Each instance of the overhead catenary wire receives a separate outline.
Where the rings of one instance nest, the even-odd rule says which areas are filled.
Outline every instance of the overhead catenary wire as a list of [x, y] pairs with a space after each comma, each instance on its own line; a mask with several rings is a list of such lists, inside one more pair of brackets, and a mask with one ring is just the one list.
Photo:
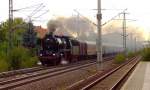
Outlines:
[[40, 17], [49, 12], [49, 10], [46, 10], [46, 11], [39, 15], [39, 16], [34, 17], [32, 18], [36, 19]]
[[[36, 19], [40, 17], [50, 11], [47, 9], [48, 10], [43, 10], [46, 6], [42, 3], [38, 3], [40, 4], [36, 4], [29, 6], [17, 9], [13, 9], [12, 12], [24, 12], [26, 10], [30, 10], [30, 12], [32, 12], [28, 15], [27, 16], [24, 20], [29, 20], [30, 22], [32, 17], [33, 18]], [[38, 15], [40, 11], [41, 14], [37, 16], [35, 16], [38, 12]], [[32, 10], [31, 9], [35, 8], [36, 9]], [[31, 21], [36, 21], [37, 20], [33, 20]]]
[[[125, 11], [128, 9], [123, 9], [123, 11], [114, 16], [110, 19], [102, 24], [102, 26], [106, 26], [105, 25], [113, 20], [117, 20], [115, 18], [120, 15]], [[97, 26], [97, 24], [89, 19], [83, 15], [78, 11], [75, 9], [73, 10], [80, 15], [82, 17], [91, 23], [95, 26]], [[107, 9], [106, 8], [106, 10], [107, 10]], [[121, 19], [120, 18], [120, 20], [121, 20]]]
[[28, 17], [32, 18], [31, 17], [33, 16], [45, 7], [45, 5], [44, 7], [42, 3], [41, 5], [34, 10], [33, 11]]
[[25, 7], [17, 9], [14, 9], [13, 12], [17, 12], [22, 11], [36, 7], [38, 7], [44, 4], [42, 3], [38, 4], [37, 4]]

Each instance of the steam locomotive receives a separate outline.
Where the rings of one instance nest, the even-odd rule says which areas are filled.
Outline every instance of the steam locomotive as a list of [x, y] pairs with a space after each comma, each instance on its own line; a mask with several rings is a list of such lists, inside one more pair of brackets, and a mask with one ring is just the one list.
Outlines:
[[[42, 65], [47, 65], [52, 64], [54, 65], [62, 63], [64, 60], [66, 63], [73, 62], [80, 60], [84, 60], [88, 58], [96, 58], [96, 43], [92, 42], [85, 42], [77, 40], [68, 36], [63, 36], [51, 35], [47, 35], [42, 39], [41, 40], [41, 51], [40, 49], [38, 56], [39, 54], [40, 63], [41, 61]], [[113, 55], [118, 53], [122, 51], [122, 47], [114, 45], [105, 44], [104, 43], [102, 48], [103, 50], [103, 56]]]

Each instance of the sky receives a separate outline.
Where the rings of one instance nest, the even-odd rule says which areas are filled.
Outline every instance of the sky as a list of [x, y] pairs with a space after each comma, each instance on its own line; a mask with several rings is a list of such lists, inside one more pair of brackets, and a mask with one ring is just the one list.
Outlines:
[[[62, 17], [68, 17], [73, 15], [77, 15], [77, 13], [73, 10], [75, 9], [88, 18], [94, 22], [96, 22], [96, 16], [95, 18], [97, 11], [93, 9], [96, 9], [97, 7], [97, 0], [14, 0], [14, 9], [18, 9], [30, 6], [35, 5], [42, 3], [43, 3], [44, 7], [45, 5], [44, 9], [35, 15], [35, 17], [39, 15], [45, 11], [43, 10], [49, 10], [49, 12], [42, 16], [43, 17], [38, 18], [38, 20], [33, 22], [37, 25], [41, 25], [45, 27], [46, 27], [47, 21], [54, 18], [61, 16]], [[126, 17], [129, 19], [136, 20], [136, 21], [127, 21], [127, 26], [128, 24], [128, 22], [131, 23], [131, 22], [135, 24], [135, 27], [141, 28], [145, 30], [145, 32], [150, 32], [149, 20], [150, 18], [150, 4], [149, 6], [150, 1], [148, 0], [101, 0], [102, 2], [102, 8], [105, 9], [109, 9], [107, 10], [102, 10], [103, 17], [102, 21], [103, 23], [110, 19], [114, 16], [123, 11], [123, 9], [128, 9], [127, 12], [128, 13]], [[8, 17], [8, 1], [10, 0], [2, 0], [0, 4], [0, 22], [6, 20]], [[34, 8], [30, 8], [30, 10], [21, 10], [17, 12], [14, 12], [14, 16], [17, 17], [23, 17], [24, 19], [28, 19], [28, 17], [36, 7], [32, 7]], [[38, 21], [39, 19], [41, 21]]]

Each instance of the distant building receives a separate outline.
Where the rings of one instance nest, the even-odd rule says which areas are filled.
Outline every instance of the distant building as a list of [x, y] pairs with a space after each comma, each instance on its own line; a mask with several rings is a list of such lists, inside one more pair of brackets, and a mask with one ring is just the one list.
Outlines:
[[35, 26], [35, 32], [37, 33], [37, 37], [40, 38], [44, 38], [45, 36], [48, 32], [48, 30], [44, 28], [43, 28], [40, 26]]

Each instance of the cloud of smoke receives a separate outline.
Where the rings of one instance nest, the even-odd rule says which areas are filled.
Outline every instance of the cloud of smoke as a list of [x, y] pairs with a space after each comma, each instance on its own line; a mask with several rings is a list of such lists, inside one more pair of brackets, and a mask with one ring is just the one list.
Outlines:
[[[64, 35], [73, 37], [79, 39], [77, 40], [86, 41], [96, 41], [97, 35], [96, 31], [97, 29], [98, 28], [91, 23], [85, 19], [81, 17], [78, 17], [74, 16], [72, 17], [67, 18], [61, 17], [57, 18], [54, 20], [50, 20], [48, 24], [48, 28], [49, 32], [54, 32], [55, 35]], [[102, 37], [104, 44], [106, 41], [106, 43], [122, 45], [123, 40], [122, 35], [122, 22], [121, 20], [119, 21], [112, 21], [104, 26], [102, 28]], [[135, 28], [135, 26], [131, 25], [130, 24], [127, 28], [127, 33], [128, 35], [127, 40], [128, 46], [133, 47], [133, 41], [130, 37], [130, 33], [133, 33], [135, 38], [135, 36], [139, 38], [139, 40], [143, 40], [143, 31], [142, 31], [139, 29]]]
[[92, 41], [91, 40], [95, 41], [96, 37], [96, 33], [94, 31], [95, 29], [93, 28], [95, 28], [91, 23], [80, 17], [78, 18], [76, 17], [64, 18], [60, 17], [62, 18], [58, 18], [55, 20], [50, 20], [48, 24], [48, 28], [49, 32], [54, 32], [54, 34], [59, 35], [65, 35], [74, 37], [80, 40], [88, 40]]

